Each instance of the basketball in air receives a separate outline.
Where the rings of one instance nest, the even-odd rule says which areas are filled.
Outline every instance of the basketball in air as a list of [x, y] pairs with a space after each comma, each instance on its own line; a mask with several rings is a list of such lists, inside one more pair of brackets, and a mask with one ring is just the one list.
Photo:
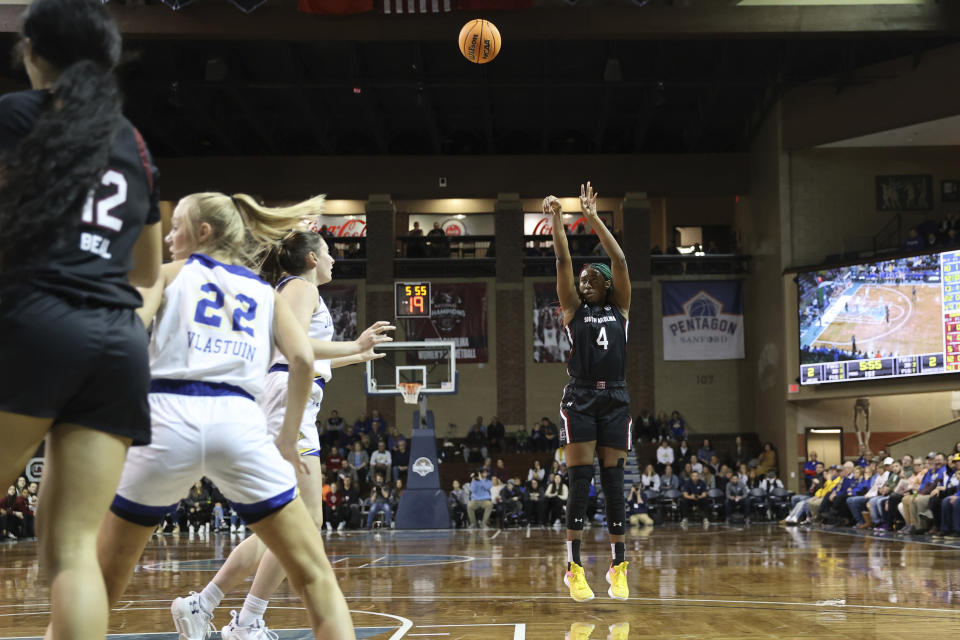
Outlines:
[[475, 19], [466, 23], [461, 30], [459, 37], [459, 49], [466, 59], [473, 63], [482, 64], [492, 61], [498, 55], [501, 45], [501, 36], [496, 26], [492, 23], [483, 19]]

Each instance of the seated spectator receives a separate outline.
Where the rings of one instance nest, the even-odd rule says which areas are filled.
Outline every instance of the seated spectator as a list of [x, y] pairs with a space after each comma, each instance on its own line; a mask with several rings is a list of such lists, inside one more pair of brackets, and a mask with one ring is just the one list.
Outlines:
[[499, 496], [500, 512], [500, 524], [501, 529], [511, 517], [515, 515], [519, 516], [523, 509], [523, 493], [515, 478], [508, 478], [507, 483], [500, 492]]
[[809, 491], [811, 482], [817, 477], [818, 454], [815, 452], [810, 452], [807, 460], [804, 464], [804, 480], [806, 489]]
[[371, 430], [371, 425], [368, 417], [366, 413], [361, 413], [359, 418], [353, 423], [353, 430], [357, 437], [357, 438], [364, 433], [369, 434]]
[[849, 517], [846, 504], [848, 498], [861, 488], [865, 492], [866, 488], [863, 484], [863, 468], [849, 462], [844, 464], [841, 474], [843, 478], [839, 486], [829, 493], [818, 509], [811, 504], [811, 512], [814, 522], [823, 522], [829, 524], [833, 524]]
[[645, 468], [640, 480], [640, 485], [643, 491], [650, 490], [659, 491], [661, 486], [660, 479], [656, 473], [653, 465], [649, 464]]
[[562, 467], [566, 467], [565, 452], [563, 447], [558, 447], [554, 452], [554, 462], [558, 463]]
[[501, 483], [505, 484], [509, 478], [509, 474], [506, 469], [504, 462], [502, 458], [497, 458], [496, 465], [493, 470], [492, 475], [497, 478], [501, 481]]
[[768, 442], [763, 444], [763, 449], [757, 461], [757, 475], [763, 477], [771, 469], [777, 470], [777, 455], [771, 443]]
[[330, 489], [323, 499], [323, 518], [325, 523], [325, 527], [329, 530], [343, 530], [346, 526], [349, 516], [349, 510], [344, 504], [344, 496], [340, 489], [340, 483], [334, 478], [330, 483]]
[[18, 539], [18, 534], [22, 534], [22, 514], [17, 508], [17, 502], [18, 498], [16, 486], [11, 484], [8, 488], [7, 493], [0, 502], [0, 539]]
[[371, 438], [382, 438], [387, 436], [387, 423], [381, 416], [379, 410], [372, 410], [368, 423], [369, 427], [367, 433], [371, 434]]
[[645, 526], [652, 527], [654, 523], [648, 512], [647, 506], [643, 497], [643, 488], [638, 484], [633, 484], [627, 498], [626, 504], [628, 520], [633, 527], [638, 527]]
[[685, 439], [681, 439], [675, 451], [675, 462], [682, 465], [689, 461], [690, 458], [693, 453], [689, 447], [687, 442]]
[[535, 477], [528, 480], [524, 500], [524, 506], [525, 516], [529, 524], [539, 526], [546, 524], [546, 519], [547, 501], [544, 496], [544, 491], [542, 483]]
[[686, 431], [685, 422], [678, 411], [673, 411], [669, 420], [670, 437], [676, 442], [680, 442], [686, 440]]
[[559, 447], [559, 431], [556, 424], [551, 421], [546, 417], [541, 418], [541, 425], [543, 433], [545, 451], [553, 451]]
[[876, 495], [867, 501], [867, 509], [869, 513], [871, 524], [875, 530], [882, 530], [883, 522], [883, 507], [890, 495], [900, 482], [902, 469], [900, 461], [893, 461], [889, 466], [889, 472], [886, 480], [879, 488]]
[[197, 481], [190, 490], [185, 501], [187, 512], [187, 520], [190, 532], [198, 530], [202, 527], [207, 528], [209, 524], [212, 505], [210, 494], [201, 481]]
[[656, 420], [648, 409], [643, 409], [634, 421], [637, 434], [637, 442], [640, 442], [644, 437], [651, 442], [656, 442], [659, 437], [659, 427]]
[[543, 431], [540, 423], [538, 422], [533, 425], [531, 429], [529, 441], [529, 451], [541, 452], [546, 450], [546, 443]]
[[453, 522], [455, 528], [460, 528], [467, 525], [467, 507], [469, 500], [469, 496], [466, 490], [462, 488], [459, 481], [453, 479], [452, 488], [448, 496], [448, 506]]
[[406, 437], [400, 433], [398, 427], [394, 426], [388, 430], [388, 434], [386, 440], [388, 450], [392, 453], [398, 448], [398, 444], [402, 441], [407, 441]]
[[353, 451], [347, 456], [346, 463], [343, 469], [344, 473], [349, 475], [356, 484], [360, 479], [368, 477], [370, 457], [364, 449], [361, 441], [355, 441], [353, 447]]
[[340, 453], [346, 458], [353, 449], [354, 443], [360, 441], [360, 436], [357, 434], [353, 425], [347, 425], [344, 429], [340, 441]]
[[658, 435], [659, 439], [670, 439], [671, 435], [670, 426], [670, 419], [667, 413], [662, 410], [657, 416], [656, 421], [658, 429]]
[[[881, 486], [886, 483], [889, 477], [889, 469], [893, 462], [892, 457], [883, 461], [883, 471], [879, 473], [874, 473], [869, 479], [864, 481], [866, 484], [866, 491], [856, 493], [847, 497], [846, 503], [847, 508], [854, 521], [854, 527], [860, 529], [865, 529], [872, 526], [872, 518], [870, 524], [866, 523], [864, 515], [869, 500], [877, 496]], [[866, 511], [866, 516], [870, 517], [869, 511]]]
[[339, 448], [331, 448], [324, 462], [324, 471], [338, 475], [344, 467], [346, 461], [341, 454]]
[[700, 475], [701, 478], [706, 485], [708, 490], [717, 488], [716, 485], [716, 479], [709, 466], [703, 466], [703, 470]]
[[375, 474], [380, 474], [385, 478], [392, 477], [391, 467], [392, 465], [392, 457], [390, 452], [386, 448], [386, 443], [382, 438], [378, 441], [376, 451], [371, 454], [369, 459], [370, 473]]
[[375, 442], [368, 433], [365, 433], [360, 435], [360, 443], [363, 450], [370, 456], [376, 449], [376, 444]]
[[466, 462], [474, 463], [479, 462], [487, 457], [486, 437], [482, 430], [482, 424], [475, 423], [471, 427], [465, 439], [465, 449], [464, 458]]
[[721, 473], [721, 469], [727, 465], [721, 465], [718, 455], [714, 454], [708, 459], [702, 461], [705, 465], [710, 467], [711, 470], [714, 474], [719, 476]]
[[666, 440], [662, 440], [656, 451], [656, 456], [657, 462], [656, 469], [658, 473], [662, 474], [667, 466], [674, 464], [675, 459], [675, 455], [674, 451]]
[[346, 523], [346, 528], [353, 529], [359, 528], [361, 523], [361, 503], [358, 490], [353, 480], [349, 474], [341, 478], [342, 507], [345, 509], [343, 516]]
[[339, 446], [345, 423], [342, 417], [340, 417], [337, 410], [332, 410], [325, 423], [325, 442], [328, 447], [335, 447]]
[[776, 470], [770, 469], [760, 481], [758, 487], [767, 494], [772, 494], [775, 489], [783, 489], [784, 487], [783, 483], [777, 476]]
[[928, 511], [929, 504], [932, 497], [938, 496], [945, 490], [949, 480], [947, 473], [945, 456], [941, 454], [935, 454], [933, 465], [924, 475], [916, 492], [903, 497], [903, 514], [907, 525], [900, 533], [905, 535], [917, 532], [922, 533], [927, 529], [926, 522], [920, 521], [920, 516], [924, 515], [928, 522], [932, 521], [932, 515]]
[[487, 446], [490, 451], [496, 453], [502, 453], [505, 448], [505, 427], [498, 417], [494, 416], [486, 428]]
[[703, 472], [703, 465], [700, 461], [699, 457], [695, 454], [690, 456], [689, 460], [690, 470], [695, 471], [702, 476]]
[[700, 477], [698, 472], [694, 471], [690, 473], [690, 477], [684, 484], [682, 490], [682, 497], [680, 501], [680, 509], [684, 524], [688, 522], [691, 510], [696, 509], [702, 515], [703, 523], [708, 524], [707, 512], [709, 508], [709, 501], [707, 498], [707, 487], [704, 481]]
[[913, 251], [923, 248], [924, 242], [923, 238], [921, 238], [916, 228], [911, 228], [908, 234], [908, 238], [903, 242], [902, 249], [905, 251]]
[[660, 482], [661, 492], [664, 492], [668, 490], [680, 490], [680, 478], [673, 473], [672, 465], [667, 464], [663, 474], [660, 478]]
[[404, 491], [404, 484], [402, 480], [398, 479], [393, 482], [390, 493], [390, 503], [394, 513], [397, 513], [398, 507]]
[[940, 524], [939, 532], [933, 537], [954, 538], [960, 537], [960, 454], [953, 454], [950, 459], [955, 465], [955, 470], [948, 483], [947, 489], [941, 504]]
[[710, 443], [709, 439], [704, 439], [700, 448], [697, 453], [697, 457], [701, 462], [706, 463], [710, 461], [714, 457], [716, 453]]
[[558, 473], [553, 475], [544, 495], [547, 501], [548, 509], [547, 524], [559, 525], [563, 520], [564, 511], [568, 495], [568, 488], [563, 482], [562, 475]]
[[525, 426], [521, 425], [520, 429], [513, 435], [516, 443], [516, 448], [517, 452], [525, 452], [532, 449], [530, 447], [530, 435]]
[[732, 452], [732, 458], [730, 461], [733, 468], [739, 468], [741, 464], [748, 463], [751, 459], [751, 454], [748, 448], [744, 442], [741, 436], [736, 436], [735, 441], [734, 448]]
[[716, 487], [722, 491], [725, 491], [726, 487], [729, 482], [731, 477], [735, 474], [725, 464], [720, 466], [719, 470], [715, 476], [716, 482]]
[[538, 459], [534, 459], [532, 467], [528, 471], [527, 483], [529, 483], [535, 479], [542, 485], [545, 475], [545, 471], [542, 467]]
[[799, 496], [794, 496], [792, 500], [793, 504], [793, 508], [786, 518], [781, 522], [784, 524], [793, 525], [797, 524], [809, 516], [810, 512], [810, 502], [814, 500], [822, 501], [841, 481], [840, 477], [837, 473], [836, 467], [831, 467], [825, 471], [822, 485], [819, 481], [813, 486], [819, 486], [813, 495]]
[[750, 524], [751, 506], [747, 488], [743, 484], [739, 482], [739, 477], [731, 473], [725, 489], [725, 518], [729, 522], [734, 512], [738, 509], [742, 509], [745, 517], [746, 524]]
[[488, 526], [488, 522], [493, 510], [493, 504], [491, 496], [492, 482], [489, 478], [488, 469], [481, 469], [478, 473], [471, 473], [470, 494], [471, 498], [467, 508], [467, 513], [469, 524], [472, 529], [476, 524], [476, 511], [481, 508], [483, 509], [483, 515], [481, 525], [484, 529]]
[[409, 468], [410, 457], [410, 453], [407, 448], [407, 443], [406, 439], [400, 439], [397, 443], [397, 449], [391, 452], [393, 481], [400, 480], [406, 481]]
[[747, 463], [741, 463], [738, 468], [737, 473], [739, 481], [743, 486], [747, 487], [749, 483], [749, 471]]
[[684, 464], [680, 474], [681, 487], [685, 482], [689, 480], [693, 472], [692, 463], [688, 462]]
[[366, 502], [369, 508], [366, 524], [366, 528], [371, 529], [378, 513], [384, 513], [385, 523], [388, 528], [392, 527], [392, 509], [390, 503], [390, 487], [386, 483], [382, 474], [376, 473], [371, 490], [370, 496]]

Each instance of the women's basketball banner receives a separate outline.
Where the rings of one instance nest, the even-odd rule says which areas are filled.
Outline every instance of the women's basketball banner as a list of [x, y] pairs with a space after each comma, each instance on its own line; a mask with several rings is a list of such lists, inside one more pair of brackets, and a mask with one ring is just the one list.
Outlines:
[[551, 282], [534, 283], [533, 318], [534, 325], [533, 340], [533, 361], [539, 363], [557, 363], [566, 361], [570, 348], [570, 343], [566, 333], [563, 329], [562, 321], [555, 283]]
[[[432, 306], [430, 319], [420, 319], [408, 320], [406, 339], [410, 341], [453, 341], [456, 345], [457, 364], [488, 363], [487, 328], [487, 303], [485, 283], [433, 283], [432, 288]], [[442, 349], [435, 352], [420, 350], [416, 355], [422, 360], [437, 359], [442, 356]]]
[[702, 282], [662, 282], [662, 309], [663, 351], [664, 360], [723, 360], [744, 358], [744, 340], [742, 290], [740, 281], [706, 281]]

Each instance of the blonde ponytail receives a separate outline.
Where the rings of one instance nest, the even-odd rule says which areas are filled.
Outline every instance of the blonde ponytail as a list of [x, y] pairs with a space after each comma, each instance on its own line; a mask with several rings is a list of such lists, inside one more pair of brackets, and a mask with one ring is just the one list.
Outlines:
[[290, 206], [278, 207], [265, 207], [247, 194], [226, 195], [221, 193], [209, 192], [190, 195], [183, 198], [192, 204], [187, 210], [193, 224], [194, 234], [202, 222], [211, 226], [211, 238], [198, 250], [211, 255], [216, 254], [227, 261], [258, 269], [263, 258], [274, 247], [278, 245], [291, 229], [298, 227], [306, 219], [314, 219], [324, 211], [325, 195], [320, 195]]

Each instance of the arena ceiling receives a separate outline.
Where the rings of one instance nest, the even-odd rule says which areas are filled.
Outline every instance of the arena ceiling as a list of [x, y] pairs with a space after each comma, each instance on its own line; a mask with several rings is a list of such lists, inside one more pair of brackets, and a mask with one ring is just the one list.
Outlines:
[[[926, 51], [959, 40], [926, 24], [913, 33], [808, 33], [816, 21], [807, 21], [804, 33], [736, 34], [737, 22], [716, 22], [707, 36], [702, 22], [676, 20], [671, 12], [642, 14], [669, 21], [662, 36], [648, 32], [633, 38], [611, 29], [610, 22], [566, 25], [564, 38], [547, 38], [541, 28], [530, 32], [530, 39], [506, 38], [499, 58], [487, 65], [471, 65], [460, 55], [454, 38], [439, 38], [463, 16], [384, 21], [385, 16], [363, 16], [358, 22], [369, 25], [403, 25], [396, 40], [383, 28], [362, 29], [362, 37], [350, 39], [332, 28], [355, 29], [357, 20], [311, 22], [330, 38], [312, 39], [301, 29], [286, 39], [260, 39], [286, 25], [300, 25], [303, 21], [264, 7], [247, 17], [235, 10], [218, 14], [206, 6], [194, 13], [169, 11], [164, 7], [120, 7], [127, 59], [122, 72], [128, 116], [142, 131], [158, 157], [219, 156], [692, 153], [743, 152], [766, 113], [785, 90], [798, 83], [822, 82], [841, 92], [852, 86], [881, 81], [864, 68], [879, 62], [911, 55], [919, 66]], [[0, 28], [9, 47], [14, 42], [10, 21], [0, 14]], [[498, 21], [527, 20], [528, 12], [499, 13]], [[13, 87], [24, 78], [12, 71], [0, 83]], [[156, 34], [138, 12], [154, 10]], [[545, 20], [577, 13], [544, 12]], [[190, 37], [172, 35], [179, 23]], [[788, 31], [797, 25], [786, 20], [779, 28]], [[252, 24], [265, 26], [259, 36]], [[422, 27], [422, 37], [408, 37]], [[286, 23], [270, 22], [279, 14]]]

